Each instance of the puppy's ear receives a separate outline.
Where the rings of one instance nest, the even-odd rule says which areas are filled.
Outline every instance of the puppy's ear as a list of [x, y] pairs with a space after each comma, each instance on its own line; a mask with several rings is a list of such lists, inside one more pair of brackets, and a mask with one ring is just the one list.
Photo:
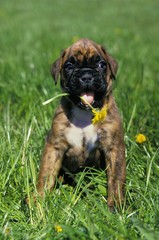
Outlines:
[[118, 65], [115, 59], [107, 52], [106, 51], [104, 47], [101, 47], [103, 52], [105, 55], [108, 62], [109, 67], [111, 71], [111, 76], [114, 80], [118, 69]]
[[59, 58], [52, 64], [51, 69], [51, 74], [54, 80], [54, 81], [56, 85], [59, 77], [59, 76], [61, 68], [61, 58]]
[[60, 74], [62, 63], [62, 59], [65, 53], [65, 51], [63, 51], [60, 57], [52, 64], [51, 69], [51, 74], [54, 80], [54, 81], [56, 85]]

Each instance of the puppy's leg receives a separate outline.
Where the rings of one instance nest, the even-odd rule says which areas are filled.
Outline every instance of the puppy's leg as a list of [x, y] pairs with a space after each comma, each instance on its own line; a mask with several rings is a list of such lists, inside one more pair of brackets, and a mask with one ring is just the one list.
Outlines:
[[125, 151], [123, 145], [122, 146], [118, 146], [118, 148], [115, 147], [109, 154], [109, 158], [106, 160], [107, 164], [107, 168], [108, 188], [108, 199], [107, 201], [109, 209], [113, 211], [114, 207], [114, 203], [116, 203], [118, 207], [124, 202], [125, 188], [126, 171], [125, 156]]
[[37, 190], [40, 195], [43, 195], [44, 193], [44, 188], [50, 190], [54, 187], [56, 178], [60, 170], [62, 163], [62, 157], [59, 156], [59, 151], [56, 150], [53, 145], [47, 142], [44, 150], [40, 167], [40, 171], [39, 173], [37, 186]]

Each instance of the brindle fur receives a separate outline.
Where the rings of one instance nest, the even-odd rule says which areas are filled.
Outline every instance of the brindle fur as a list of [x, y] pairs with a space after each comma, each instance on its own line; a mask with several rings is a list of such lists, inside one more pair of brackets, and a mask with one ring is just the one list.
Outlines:
[[[81, 167], [90, 166], [94, 166], [96, 167], [104, 163], [107, 174], [108, 184], [108, 196], [107, 203], [109, 208], [112, 209], [115, 203], [120, 204], [124, 202], [124, 191], [126, 174], [125, 157], [125, 151], [123, 131], [121, 120], [116, 104], [112, 95], [112, 80], [115, 76], [117, 69], [117, 62], [107, 53], [103, 47], [87, 39], [82, 39], [64, 51], [59, 59], [52, 65], [52, 74], [56, 83], [60, 73], [61, 81], [65, 82], [63, 71], [63, 65], [68, 58], [73, 55], [78, 59], [81, 64], [84, 60], [84, 58], [89, 59], [98, 54], [99, 54], [108, 62], [109, 67], [105, 81], [109, 82], [108, 83], [107, 91], [103, 105], [108, 104], [108, 112], [105, 120], [94, 125], [91, 125], [91, 115], [86, 112], [87, 118], [84, 122], [84, 127], [78, 125], [79, 123], [77, 113], [82, 116], [84, 110], [79, 110], [67, 97], [63, 97], [60, 105], [57, 109], [53, 119], [51, 130], [47, 138], [43, 154], [38, 178], [37, 189], [39, 194], [43, 196], [44, 188], [50, 190], [54, 187], [56, 178], [62, 168], [67, 169], [71, 172], [76, 172]], [[75, 141], [75, 135], [77, 135], [77, 144]]]

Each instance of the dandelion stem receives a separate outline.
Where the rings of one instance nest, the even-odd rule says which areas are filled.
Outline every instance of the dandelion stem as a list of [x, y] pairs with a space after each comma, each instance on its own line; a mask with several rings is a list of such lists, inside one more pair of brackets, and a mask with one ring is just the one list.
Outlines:
[[59, 94], [52, 98], [42, 103], [42, 105], [46, 105], [55, 100], [55, 99], [60, 97], [70, 95], [67, 93], [62, 93], [60, 94]]
[[93, 110], [95, 110], [95, 108], [93, 108], [89, 102], [82, 97], [79, 97]]

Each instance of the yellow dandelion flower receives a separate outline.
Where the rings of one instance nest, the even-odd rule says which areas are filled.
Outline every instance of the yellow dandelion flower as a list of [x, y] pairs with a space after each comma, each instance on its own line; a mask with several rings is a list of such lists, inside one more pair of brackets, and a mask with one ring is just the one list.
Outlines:
[[142, 143], [147, 141], [147, 139], [145, 135], [140, 133], [135, 136], [136, 140], [136, 142], [141, 144]]
[[55, 225], [55, 231], [58, 232], [58, 233], [63, 231], [62, 227], [59, 225]]
[[92, 120], [92, 123], [95, 124], [101, 121], [104, 121], [105, 117], [106, 118], [108, 107], [106, 104], [101, 110], [95, 109], [93, 107], [92, 112], [94, 116]]
[[80, 97], [91, 109], [94, 116], [92, 120], [92, 124], [95, 124], [101, 121], [105, 121], [104, 120], [106, 117], [108, 109], [108, 105], [106, 104], [101, 110], [97, 108], [93, 108], [83, 97]]

